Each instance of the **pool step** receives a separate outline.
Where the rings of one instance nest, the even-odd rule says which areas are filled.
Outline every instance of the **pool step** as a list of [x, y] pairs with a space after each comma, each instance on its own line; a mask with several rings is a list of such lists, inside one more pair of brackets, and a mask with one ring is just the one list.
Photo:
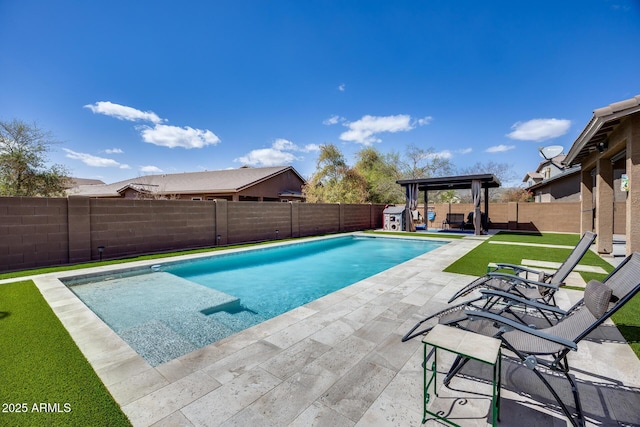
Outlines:
[[157, 366], [180, 356], [217, 341], [236, 332], [228, 326], [195, 312], [182, 316], [177, 316], [168, 317], [162, 320], [152, 320], [136, 326], [119, 331], [119, 335], [152, 366]]
[[220, 304], [216, 305], [200, 310], [201, 313], [208, 316], [218, 312], [224, 311], [232, 314], [244, 310], [240, 303], [240, 299], [236, 298], [230, 301], [226, 301]]
[[250, 327], [258, 324], [266, 320], [261, 316], [256, 313], [243, 307], [238, 311], [234, 312], [224, 311], [219, 311], [209, 316], [213, 321], [237, 331], [243, 330]]

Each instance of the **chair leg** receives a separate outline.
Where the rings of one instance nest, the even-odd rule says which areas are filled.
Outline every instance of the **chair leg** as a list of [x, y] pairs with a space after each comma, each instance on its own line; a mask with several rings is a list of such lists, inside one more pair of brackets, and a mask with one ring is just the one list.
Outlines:
[[[576, 399], [577, 418], [579, 419], [576, 420], [569, 409], [554, 389], [538, 370], [534, 368], [533, 371], [544, 384], [554, 397], [556, 401], [560, 406], [562, 410], [569, 420], [574, 427], [585, 427], [584, 421], [580, 407], [580, 403]], [[572, 387], [572, 391], [574, 392], [574, 401], [577, 397], [577, 388], [575, 388], [575, 384], [567, 372], [565, 375], [569, 380]]]
[[576, 406], [576, 410], [578, 419], [579, 426], [584, 426], [585, 422], [578, 391], [577, 386], [575, 382], [568, 372], [564, 373], [571, 386], [572, 392], [574, 397], [574, 401]]
[[449, 371], [443, 381], [444, 386], [448, 386], [453, 377], [458, 374], [463, 367], [468, 363], [470, 359], [459, 355], [457, 355]]
[[[577, 421], [574, 417], [569, 409], [555, 390], [538, 369], [534, 366], [531, 370], [535, 373], [545, 386], [549, 390], [564, 413], [570, 422], [575, 427], [585, 427], [585, 423], [580, 404], [577, 388], [574, 381], [569, 374], [569, 366], [565, 353], [565, 355], [559, 358], [561, 369], [552, 370], [555, 372], [562, 372], [568, 380], [571, 385], [577, 414]], [[521, 353], [506, 341], [502, 339], [504, 346], [509, 350], [515, 353], [523, 364], [525, 362], [526, 354]]]

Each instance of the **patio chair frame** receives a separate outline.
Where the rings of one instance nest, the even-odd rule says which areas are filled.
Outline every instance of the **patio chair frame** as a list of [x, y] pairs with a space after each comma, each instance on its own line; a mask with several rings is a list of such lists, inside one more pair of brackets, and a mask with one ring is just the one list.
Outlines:
[[[533, 329], [521, 323], [490, 312], [466, 310], [465, 314], [470, 322], [482, 320], [492, 322], [499, 329], [493, 336], [501, 340], [503, 347], [514, 353], [522, 362], [525, 366], [533, 371], [551, 393], [573, 426], [584, 426], [585, 421], [576, 384], [570, 373], [570, 368], [567, 356], [570, 351], [577, 351], [579, 342], [592, 332], [621, 308], [640, 291], [640, 253], [634, 253], [628, 257], [601, 282], [606, 285], [610, 282], [615, 281], [618, 274], [622, 275], [620, 280], [626, 280], [632, 285], [625, 289], [614, 283], [610, 286], [617, 301], [611, 302], [606, 312], [583, 330], [572, 340], [548, 334], [544, 329]], [[555, 390], [538, 369], [539, 365], [551, 371], [563, 374], [571, 386], [576, 412], [574, 416]], [[558, 345], [559, 349], [555, 351], [525, 351], [512, 344], [504, 334], [512, 331], [518, 331]], [[469, 359], [457, 358], [445, 380], [446, 385], [459, 372]], [[583, 299], [566, 312], [557, 325], [575, 315], [581, 310], [588, 310]], [[632, 274], [620, 273], [624, 268], [631, 270]], [[549, 356], [549, 360], [537, 356]], [[467, 328], [459, 324], [458, 327]]]
[[[537, 287], [539, 294], [536, 298], [555, 305], [554, 293], [561, 286], [589, 249], [597, 236], [596, 233], [588, 231], [583, 234], [580, 240], [565, 260], [553, 274], [548, 274], [543, 271], [531, 269], [523, 266], [506, 263], [497, 263], [493, 270], [475, 280], [454, 294], [447, 302], [451, 303], [461, 297], [465, 296], [479, 288], [492, 288], [498, 290], [507, 291], [531, 299], [531, 293], [524, 291]], [[499, 282], [507, 284], [507, 286], [494, 285], [490, 282], [495, 279]], [[513, 270], [512, 274], [496, 272], [505, 269]], [[529, 279], [529, 274], [534, 274], [538, 276], [537, 280]], [[518, 276], [525, 272], [525, 277]]]
[[[457, 312], [461, 316], [454, 316], [441, 323], [447, 324], [456, 323], [466, 318], [463, 312], [466, 308], [477, 310], [492, 311], [498, 314], [509, 314], [522, 323], [527, 324], [514, 308], [525, 309], [532, 308], [551, 325], [567, 314], [555, 306], [555, 293], [564, 282], [566, 278], [579, 262], [596, 238], [596, 234], [591, 232], [585, 232], [578, 243], [556, 273], [552, 275], [512, 264], [498, 264], [498, 266], [506, 266], [517, 272], [525, 271], [534, 272], [540, 276], [544, 275], [552, 281], [548, 282], [532, 280], [512, 274], [491, 272], [473, 281], [449, 299], [449, 303], [460, 297], [479, 289], [481, 294], [480, 296], [437, 312], [417, 322], [402, 338], [403, 342], [428, 332], [433, 326], [418, 329], [424, 324], [435, 318], [441, 319]], [[538, 289], [534, 296], [531, 291], [534, 287]], [[498, 280], [499, 284], [491, 283]]]

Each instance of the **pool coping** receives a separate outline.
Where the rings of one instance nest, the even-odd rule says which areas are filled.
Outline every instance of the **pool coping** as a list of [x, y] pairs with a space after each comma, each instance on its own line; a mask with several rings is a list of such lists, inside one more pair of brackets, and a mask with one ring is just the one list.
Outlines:
[[[450, 263], [474, 248], [485, 240], [477, 237], [452, 240], [446, 245], [217, 342], [154, 368], [146, 362], [75, 296], [58, 278], [78, 275], [73, 271], [52, 273], [32, 278], [45, 298], [112, 395], [135, 426], [206, 425], [243, 425], [250, 421], [267, 425], [308, 425], [315, 419], [332, 420], [331, 424], [354, 425], [421, 425], [419, 389], [419, 342], [400, 344], [399, 339], [415, 320], [401, 310], [415, 310], [427, 303], [443, 304], [454, 291], [469, 282], [471, 276], [442, 272]], [[361, 413], [331, 400], [326, 391], [344, 386], [354, 372], [367, 377], [367, 371], [358, 371], [364, 361], [377, 372], [394, 378]], [[310, 360], [309, 365], [288, 376], [274, 374], [273, 361], [295, 351], [296, 356]], [[628, 347], [616, 349], [616, 358], [638, 367], [637, 359]], [[376, 345], [381, 327], [394, 329], [385, 331], [389, 338]], [[113, 271], [115, 265], [92, 268], [96, 271]], [[640, 385], [640, 374], [633, 374], [630, 384]], [[141, 266], [157, 264], [158, 259], [134, 263]], [[188, 256], [193, 258], [208, 257], [216, 254], [206, 253]], [[238, 395], [237, 401], [227, 400], [229, 393]], [[411, 236], [382, 236], [386, 238], [407, 239]], [[250, 248], [236, 248], [228, 251], [242, 251]], [[291, 244], [290, 240], [271, 245]], [[431, 240], [447, 241], [445, 236]], [[289, 363], [295, 365], [298, 359], [292, 359]], [[167, 262], [174, 257], [161, 260]]]
[[[307, 238], [300, 240], [290, 240], [254, 246], [213, 251], [213, 252], [183, 255], [167, 258], [122, 264], [121, 266], [113, 265], [84, 269], [80, 272], [76, 270], [53, 274], [57, 280], [61, 282], [68, 289], [93, 313], [110, 329], [122, 339], [119, 332], [96, 314], [72, 289], [76, 286], [82, 286], [86, 284], [83, 280], [97, 277], [104, 279], [112, 277], [118, 279], [122, 273], [135, 275], [147, 273], [156, 266], [169, 268], [174, 265], [213, 258], [219, 258], [237, 254], [263, 251], [274, 248], [294, 246], [354, 236], [373, 239], [413, 240], [423, 242], [429, 241], [449, 243], [444, 239], [428, 239], [423, 237], [374, 235], [358, 232], [351, 232]], [[63, 318], [68, 315], [72, 317], [69, 325], [65, 324], [66, 329], [76, 326], [76, 318], [79, 305], [67, 299], [67, 294], [62, 299], [53, 302], [52, 308], [63, 307], [60, 313]], [[108, 338], [127, 358], [131, 358], [130, 352], [109, 334]], [[177, 279], [199, 286], [217, 293], [226, 295], [231, 298], [235, 297], [178, 276]], [[84, 343], [85, 337], [83, 331], [75, 331], [78, 337], [69, 331], [79, 345]], [[98, 327], [93, 328], [87, 328], [89, 337], [94, 337]], [[90, 316], [86, 312], [82, 319], [86, 322]], [[128, 348], [132, 346], [123, 339]], [[220, 306], [226, 306], [229, 302], [225, 302]], [[150, 366], [158, 367], [154, 363]], [[67, 293], [61, 292], [61, 296]], [[136, 350], [132, 349], [137, 354]]]
[[[181, 374], [173, 372], [177, 359], [154, 368], [148, 363], [77, 297], [60, 279], [148, 267], [155, 264], [198, 259], [227, 254], [255, 250], [255, 246], [164, 258], [160, 260], [148, 260], [129, 262], [120, 266], [114, 265], [91, 267], [86, 269], [49, 273], [43, 275], [21, 278], [16, 280], [33, 280], [45, 299], [115, 399], [131, 419], [132, 414], [126, 410], [127, 405], [160, 387], [166, 386], [172, 383], [171, 379], [177, 378]], [[342, 294], [351, 295], [360, 282], [356, 283], [241, 332], [205, 347], [216, 347], [238, 349], [257, 341], [258, 337], [263, 337], [279, 331], [297, 320], [303, 319], [309, 315], [307, 306]], [[463, 239], [432, 238], [388, 235], [383, 238], [446, 241], [450, 243], [434, 250], [437, 251]], [[364, 233], [354, 232], [308, 238], [304, 242], [322, 240], [351, 235], [362, 235], [368, 237], [377, 237]], [[259, 249], [288, 245], [301, 242], [286, 241], [261, 245]], [[121, 384], [129, 378], [145, 378], [130, 384]], [[151, 425], [133, 421], [134, 425]], [[201, 353], [203, 348], [189, 354]], [[388, 272], [398, 266], [381, 273]]]

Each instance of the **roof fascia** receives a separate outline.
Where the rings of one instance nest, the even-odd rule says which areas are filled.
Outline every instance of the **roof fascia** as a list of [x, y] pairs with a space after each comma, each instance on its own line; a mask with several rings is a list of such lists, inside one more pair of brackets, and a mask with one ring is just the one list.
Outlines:
[[239, 192], [248, 188], [256, 185], [274, 177], [287, 171], [290, 170], [294, 172], [296, 176], [298, 176], [303, 183], [307, 181], [301, 177], [299, 173], [291, 166], [287, 166], [275, 172], [264, 177], [246, 184], [234, 190]]
[[581, 166], [574, 166], [553, 177], [536, 183], [530, 186], [525, 188], [527, 190], [531, 190], [546, 186], [548, 184], [561, 180], [577, 173], [581, 170]]
[[[635, 113], [640, 112], [640, 104], [633, 107], [608, 114], [604, 114], [604, 110], [609, 110], [609, 107], [605, 107], [595, 111], [593, 116], [574, 143], [564, 159], [563, 163], [570, 166], [577, 156], [599, 130], [607, 123], [614, 120], [620, 119]], [[602, 114], [598, 113], [602, 110]]]

